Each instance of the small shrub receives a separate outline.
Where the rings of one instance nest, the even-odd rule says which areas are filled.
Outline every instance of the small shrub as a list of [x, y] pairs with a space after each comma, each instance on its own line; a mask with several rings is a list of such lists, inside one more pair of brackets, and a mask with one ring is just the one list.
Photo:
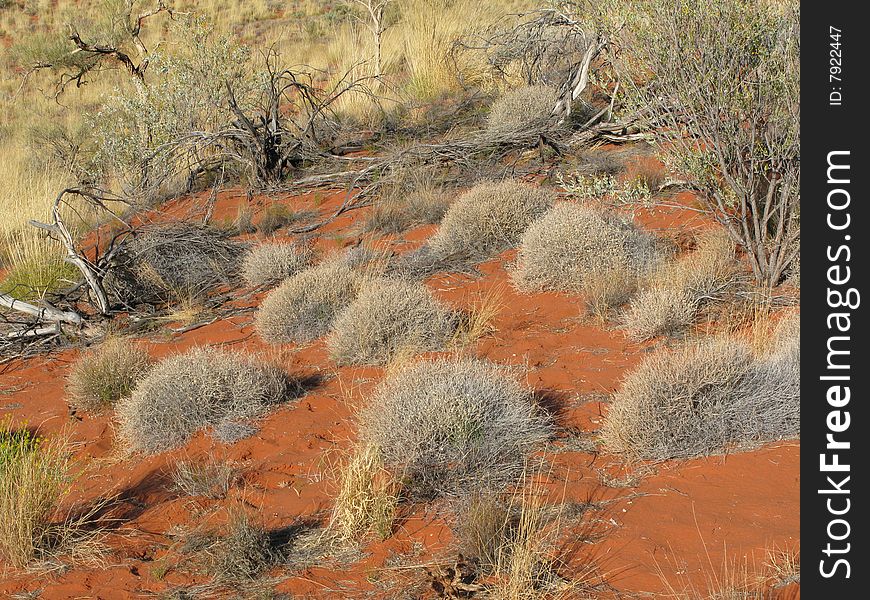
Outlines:
[[41, 556], [56, 543], [56, 533], [53, 521], [61, 501], [66, 496], [71, 475], [68, 455], [62, 444], [38, 438], [25, 429], [13, 429], [10, 418], [0, 421], [0, 556], [16, 567], [22, 567]]
[[471, 359], [421, 361], [392, 374], [379, 386], [360, 418], [360, 436], [363, 441], [379, 449], [387, 468], [402, 478], [409, 491], [422, 497], [459, 496], [483, 489], [496, 489], [512, 482], [522, 470], [525, 457], [536, 446], [548, 438], [552, 430], [549, 420], [533, 402], [528, 391], [496, 365]]
[[638, 276], [648, 271], [655, 262], [657, 253], [654, 238], [634, 226], [630, 221], [590, 206], [567, 202], [557, 205], [530, 226], [523, 235], [517, 258], [517, 265], [512, 277], [516, 287], [526, 291], [551, 290], [582, 291], [587, 278], [596, 273], [600, 274], [622, 270]]
[[747, 343], [721, 335], [674, 350], [651, 355], [635, 370], [628, 375], [613, 400], [601, 431], [601, 439], [608, 450], [643, 459], [663, 459], [694, 456], [796, 435], [799, 431], [799, 382], [797, 378], [799, 354], [795, 355], [795, 343], [782, 342], [780, 349], [764, 360], [755, 360]]
[[706, 232], [700, 236], [696, 250], [676, 261], [664, 263], [659, 269], [651, 273], [643, 290], [633, 299], [623, 318], [626, 329], [631, 337], [637, 340], [646, 340], [663, 334], [672, 335], [681, 331], [693, 323], [702, 307], [733, 284], [735, 272], [735, 245], [726, 233], [718, 229]]
[[196, 348], [185, 353], [170, 357], [157, 364], [139, 384], [130, 398], [124, 399], [116, 404], [121, 436], [132, 449], [149, 453], [155, 453], [182, 445], [198, 430], [207, 427], [219, 428], [224, 425], [246, 420], [262, 414], [269, 406], [287, 398], [294, 392], [285, 374], [276, 368], [256, 365], [239, 355], [210, 349]]
[[385, 469], [381, 455], [377, 450], [369, 446], [363, 446], [354, 450], [340, 471], [340, 488], [330, 520], [330, 528], [343, 542], [358, 542], [372, 531], [381, 539], [386, 539], [392, 532], [394, 515], [399, 499], [399, 486], [389, 472]]
[[581, 291], [583, 295], [587, 314], [592, 315], [602, 322], [606, 322], [612, 310], [626, 304], [638, 289], [638, 278], [636, 273], [624, 267], [617, 267], [608, 271], [602, 270], [593, 270], [584, 277]]
[[241, 270], [242, 276], [248, 286], [255, 287], [277, 283], [299, 272], [310, 264], [312, 257], [312, 252], [307, 248], [288, 243], [265, 243], [257, 246], [249, 250], [243, 257]]
[[558, 98], [556, 89], [550, 86], [538, 85], [521, 87], [508, 91], [501, 96], [493, 103], [487, 125], [489, 133], [502, 134], [545, 128], [552, 121], [554, 109]]
[[456, 325], [453, 313], [436, 300], [424, 284], [386, 279], [376, 279], [368, 283], [353, 302], [336, 317], [333, 330], [327, 340], [331, 357], [340, 364], [384, 364], [399, 353], [405, 352], [435, 350], [442, 348], [454, 330]]
[[268, 531], [253, 523], [245, 510], [240, 508], [234, 508], [230, 513], [226, 530], [223, 535], [213, 540], [205, 550], [207, 567], [217, 582], [224, 584], [240, 584], [254, 580], [266, 570], [276, 565], [280, 560], [280, 552], [274, 547]]
[[255, 324], [257, 332], [264, 341], [274, 344], [310, 341], [327, 333], [337, 314], [355, 298], [364, 278], [340, 262], [322, 264], [303, 271], [289, 278], [264, 299], [256, 315]]
[[85, 353], [72, 365], [67, 384], [67, 391], [74, 406], [79, 407], [87, 411], [98, 411], [111, 407], [121, 398], [129, 396], [137, 382], [144, 376], [153, 363], [149, 354], [139, 345], [120, 338], [113, 338], [106, 341], [96, 348]]
[[232, 228], [235, 233], [242, 235], [252, 233], [257, 230], [256, 229], [253, 224], [253, 212], [248, 205], [240, 205], [235, 218], [232, 223]]
[[626, 328], [631, 338], [640, 341], [650, 339], [660, 335], [673, 335], [682, 331], [693, 323], [699, 308], [697, 299], [686, 290], [653, 287], [642, 292], [633, 300], [623, 316]]
[[510, 504], [499, 494], [488, 493], [484, 491], [467, 498], [458, 511], [456, 527], [454, 533], [459, 542], [460, 548], [464, 555], [478, 559], [485, 570], [489, 570], [498, 563], [500, 553], [515, 524]]
[[233, 466], [224, 462], [210, 461], [179, 461], [173, 473], [172, 480], [176, 490], [189, 496], [201, 496], [214, 499], [220, 499], [226, 497], [236, 478], [236, 471]]
[[514, 180], [507, 180], [500, 182], [487, 182], [479, 184], [464, 193], [447, 211], [437, 231], [429, 241], [430, 248], [437, 256], [444, 257], [457, 255], [470, 258], [485, 258], [517, 244], [524, 230], [536, 219], [552, 206], [555, 197], [550, 191]]

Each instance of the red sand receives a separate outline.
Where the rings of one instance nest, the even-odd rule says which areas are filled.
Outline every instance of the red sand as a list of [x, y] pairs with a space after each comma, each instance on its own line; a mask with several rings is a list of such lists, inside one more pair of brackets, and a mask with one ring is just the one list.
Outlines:
[[[70, 414], [64, 391], [66, 373], [79, 352], [70, 351], [7, 366], [0, 378], [0, 418], [8, 414], [48, 435], [67, 432], [85, 471], [74, 487], [69, 504], [117, 496], [125, 519], [108, 536], [112, 549], [99, 566], [82, 565], [40, 576], [7, 569], [0, 571], [0, 596], [42, 589], [41, 599], [137, 597], [208, 579], [172, 568], [160, 579], [158, 568], [170, 553], [172, 526], [198, 524], [221, 518], [215, 508], [240, 500], [260, 511], [266, 527], [283, 527], [300, 519], [320, 517], [330, 508], [335, 488], [334, 462], [354, 438], [353, 413], [382, 374], [382, 368], [338, 368], [328, 359], [322, 340], [301, 348], [270, 350], [253, 334], [249, 315], [223, 320], [180, 335], [155, 333], [142, 342], [155, 357], [176, 353], [195, 345], [226, 345], [275, 360], [293, 374], [320, 375], [324, 381], [295, 404], [283, 406], [264, 419], [259, 433], [228, 447], [201, 433], [182, 449], [147, 458], [122, 456], [113, 444], [113, 428], [108, 415]], [[730, 561], [760, 568], [770, 547], [793, 548], [799, 544], [799, 443], [780, 443], [752, 452], [654, 465], [635, 487], [605, 487], [600, 474], [625, 474], [617, 458], [572, 450], [551, 455], [554, 497], [598, 503], [587, 526], [595, 533], [578, 560], [593, 563], [609, 585], [633, 598], [640, 593], [665, 593], [668, 582], [678, 589], [689, 583], [700, 589]], [[504, 306], [494, 323], [496, 331], [467, 350], [496, 362], [523, 367], [529, 386], [565, 404], [563, 425], [569, 430], [593, 431], [607, 409], [601, 401], [654, 344], [632, 344], [618, 330], [587, 321], [578, 297], [553, 293], [522, 295], [512, 289], [504, 267], [514, 256], [510, 252], [479, 267], [486, 277], [434, 276], [427, 282], [438, 296], [457, 306], [467, 306], [491, 290], [499, 290]], [[367, 545], [359, 562], [337, 567], [311, 568], [280, 583], [276, 590], [305, 598], [383, 597], [394, 597], [390, 592], [379, 593], [374, 573], [392, 555], [412, 552], [414, 565], [454, 558], [450, 528], [432, 508], [418, 506], [403, 520], [392, 538]], [[238, 463], [245, 482], [222, 501], [178, 497], [166, 484], [175, 460], [206, 455]], [[679, 232], [711, 225], [697, 212], [670, 208], [639, 211], [636, 218], [646, 226], [677, 238]], [[316, 245], [324, 251], [357, 243], [361, 211], [350, 211], [317, 232]], [[281, 199], [294, 209], [314, 209], [326, 217], [342, 202], [343, 192]], [[232, 219], [246, 195], [232, 190], [219, 194], [214, 219]], [[420, 243], [433, 228], [423, 226], [392, 242], [402, 250]], [[164, 215], [181, 215], [190, 209], [190, 200], [176, 200], [159, 211]], [[779, 598], [799, 598], [799, 585], [781, 589]], [[412, 579], [418, 573], [389, 572]], [[256, 198], [260, 208], [269, 200]]]

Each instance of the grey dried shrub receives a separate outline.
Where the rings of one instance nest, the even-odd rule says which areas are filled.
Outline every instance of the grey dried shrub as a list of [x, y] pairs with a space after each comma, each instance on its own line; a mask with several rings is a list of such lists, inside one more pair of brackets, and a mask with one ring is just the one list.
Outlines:
[[182, 445], [197, 431], [206, 427], [219, 428], [224, 424], [249, 420], [262, 414], [272, 405], [298, 394], [299, 386], [293, 384], [284, 372], [272, 366], [256, 364], [239, 354], [203, 348], [197, 348], [168, 358], [157, 364], [137, 386], [133, 394], [116, 405], [121, 437], [131, 449], [148, 453], [156, 453]]
[[480, 183], [464, 193], [447, 211], [438, 229], [428, 242], [431, 252], [440, 257], [459, 256], [476, 259], [484, 259], [496, 253], [516, 245], [526, 228], [553, 205], [555, 197], [552, 191], [515, 180], [505, 180], [500, 182], [488, 182]]
[[649, 274], [641, 292], [633, 298], [623, 317], [625, 327], [631, 338], [641, 341], [662, 335], [672, 335], [682, 331], [693, 323], [702, 307], [733, 284], [736, 272], [735, 263], [735, 244], [725, 232], [719, 229], [713, 229], [700, 234], [695, 250], [675, 261], [663, 262], [659, 268]]
[[799, 435], [800, 400], [799, 373], [799, 337], [792, 322], [782, 326], [773, 351], [769, 356], [756, 359], [745, 341], [724, 336], [708, 338], [673, 350], [653, 354], [627, 376], [612, 402], [601, 431], [601, 438], [606, 449], [636, 458], [655, 460], [709, 454]]
[[599, 274], [619, 271], [637, 278], [650, 270], [657, 261], [656, 241], [652, 236], [636, 227], [631, 221], [593, 206], [571, 202], [564, 202], [558, 204], [530, 226], [523, 235], [512, 278], [515, 285], [523, 291], [557, 290], [580, 292]]
[[405, 479], [408, 491], [421, 497], [445, 496], [456, 497], [487, 489], [496, 490], [513, 482], [522, 471], [527, 455], [549, 437], [553, 431], [550, 419], [534, 402], [529, 391], [504, 369], [486, 361], [464, 358], [417, 362], [391, 375], [378, 387], [360, 416], [360, 438], [381, 451], [386, 466]]
[[487, 127], [489, 132], [497, 134], [507, 134], [515, 132], [544, 128], [553, 122], [552, 113], [557, 101], [557, 91], [554, 87], [542, 85], [533, 85], [515, 88], [504, 93], [493, 103], [489, 117]]
[[310, 248], [291, 243], [276, 243], [260, 244], [247, 251], [243, 258], [241, 270], [242, 276], [248, 286], [255, 287], [274, 284], [279, 282], [302, 270], [310, 265], [313, 255]]
[[452, 311], [434, 298], [424, 284], [384, 278], [377, 278], [368, 282], [354, 301], [338, 315], [327, 341], [331, 357], [340, 364], [384, 364], [398, 354], [436, 350], [441, 349], [455, 329], [458, 320]]
[[260, 337], [267, 342], [274, 344], [307, 342], [326, 334], [337, 314], [355, 298], [364, 280], [363, 276], [357, 273], [341, 261], [331, 261], [304, 270], [290, 277], [264, 299], [255, 317], [255, 328]]

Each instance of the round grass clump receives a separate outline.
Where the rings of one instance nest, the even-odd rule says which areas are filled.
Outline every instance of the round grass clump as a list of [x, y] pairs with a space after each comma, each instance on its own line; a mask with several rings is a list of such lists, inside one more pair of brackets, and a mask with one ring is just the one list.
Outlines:
[[148, 353], [139, 345], [121, 338], [109, 338], [97, 347], [86, 352], [74, 363], [69, 374], [66, 389], [73, 406], [93, 413], [112, 407], [119, 399], [130, 395], [137, 383], [153, 365], [153, 361]]
[[488, 119], [487, 128], [490, 133], [501, 134], [507, 134], [543, 128], [550, 124], [553, 118], [553, 110], [558, 99], [558, 93], [555, 87], [541, 85], [534, 85], [520, 87], [507, 91], [494, 102]]
[[515, 285], [523, 291], [557, 290], [575, 292], [583, 291], [587, 278], [594, 274], [619, 271], [639, 275], [649, 270], [656, 261], [656, 246], [654, 238], [634, 225], [631, 221], [592, 206], [570, 202], [563, 202], [556, 205], [527, 229], [522, 237], [513, 278]]
[[551, 421], [534, 402], [528, 390], [502, 368], [489, 362], [472, 359], [443, 359], [419, 362], [389, 376], [376, 390], [368, 406], [360, 415], [360, 438], [381, 451], [386, 466], [405, 479], [409, 491], [421, 497], [460, 496], [481, 489], [498, 489], [513, 482], [521, 472], [527, 455], [552, 434]]
[[434, 298], [426, 286], [422, 283], [380, 278], [366, 284], [356, 299], [338, 315], [327, 341], [331, 357], [339, 364], [385, 364], [396, 355], [438, 350], [442, 348], [456, 327], [456, 319], [452, 311]]
[[499, 182], [485, 182], [477, 185], [464, 193], [447, 211], [438, 229], [429, 241], [428, 246], [434, 254], [440, 257], [458, 257], [476, 259], [484, 259], [516, 245], [526, 228], [553, 205], [555, 197], [551, 191], [515, 180], [506, 180]]
[[233, 428], [239, 423], [261, 415], [268, 407], [288, 398], [298, 391], [283, 371], [271, 366], [255, 364], [239, 354], [210, 349], [198, 348], [166, 359], [156, 365], [136, 387], [132, 395], [117, 404], [116, 411], [120, 426], [121, 437], [132, 450], [155, 453], [182, 445], [201, 428], [213, 427], [218, 435], [224, 426]]
[[271, 344], [308, 342], [327, 333], [338, 313], [354, 300], [364, 279], [343, 262], [335, 261], [315, 266], [293, 275], [266, 296], [255, 317], [255, 329], [262, 339]]
[[312, 253], [310, 249], [290, 243], [263, 243], [249, 250], [242, 259], [241, 273], [243, 278], [248, 286], [255, 287], [276, 284], [309, 266], [312, 258]]
[[789, 437], [799, 434], [799, 355], [795, 361], [793, 344], [783, 343], [769, 356], [760, 359], [754, 357], [747, 342], [719, 335], [680, 348], [651, 355], [628, 375], [611, 403], [601, 431], [601, 439], [606, 449], [636, 458], [657, 460], [697, 456]]

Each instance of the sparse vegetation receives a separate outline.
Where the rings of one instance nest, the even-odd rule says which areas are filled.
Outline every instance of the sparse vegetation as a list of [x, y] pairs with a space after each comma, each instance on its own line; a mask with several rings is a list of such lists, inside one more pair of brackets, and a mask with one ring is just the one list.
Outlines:
[[327, 333], [338, 313], [355, 299], [364, 278], [339, 261], [321, 264], [303, 271], [289, 278], [263, 300], [256, 315], [255, 326], [260, 337], [269, 343], [276, 344], [294, 342], [301, 343], [310, 341]]
[[[530, 226], [523, 235], [515, 270], [512, 274], [513, 281], [521, 289], [527, 291], [550, 290], [582, 291], [587, 283], [595, 284], [595, 279], [620, 271], [634, 275], [633, 280], [646, 273], [655, 265], [657, 258], [655, 239], [633, 225], [630, 221], [592, 206], [563, 201]], [[615, 295], [630, 295], [632, 284], [628, 281], [628, 293]], [[607, 296], [613, 297], [613, 292], [608, 292]]]
[[256, 365], [242, 355], [202, 348], [196, 348], [185, 353], [167, 358], [156, 365], [138, 385], [131, 397], [118, 402], [116, 409], [122, 439], [131, 449], [148, 453], [161, 452], [181, 445], [199, 429], [212, 426], [219, 435], [221, 427], [230, 427], [260, 415], [271, 405], [291, 398], [296, 391], [286, 374], [273, 367]]
[[83, 353], [71, 368], [67, 384], [67, 391], [73, 405], [88, 411], [96, 412], [110, 408], [119, 400], [130, 395], [136, 384], [152, 366], [153, 361], [147, 351], [137, 344], [122, 338], [111, 338], [106, 340], [96, 348]]
[[277, 283], [308, 267], [312, 259], [312, 252], [309, 248], [290, 243], [265, 243], [254, 247], [245, 254], [242, 260], [241, 273], [247, 285], [252, 287], [263, 286]]
[[424, 284], [381, 278], [371, 280], [365, 284], [358, 297], [336, 317], [332, 331], [327, 339], [331, 357], [340, 364], [384, 364], [397, 354], [441, 349], [456, 329], [456, 319], [452, 311], [434, 298]]
[[501, 368], [491, 363], [470, 359], [441, 360], [416, 362], [395, 373], [382, 383], [360, 415], [360, 435], [362, 440], [381, 451], [385, 465], [405, 482], [409, 492], [423, 497], [442, 496], [455, 497], [487, 489], [497, 489], [512, 482], [522, 471], [525, 456], [548, 437], [552, 431], [549, 419], [532, 400], [529, 392]]

